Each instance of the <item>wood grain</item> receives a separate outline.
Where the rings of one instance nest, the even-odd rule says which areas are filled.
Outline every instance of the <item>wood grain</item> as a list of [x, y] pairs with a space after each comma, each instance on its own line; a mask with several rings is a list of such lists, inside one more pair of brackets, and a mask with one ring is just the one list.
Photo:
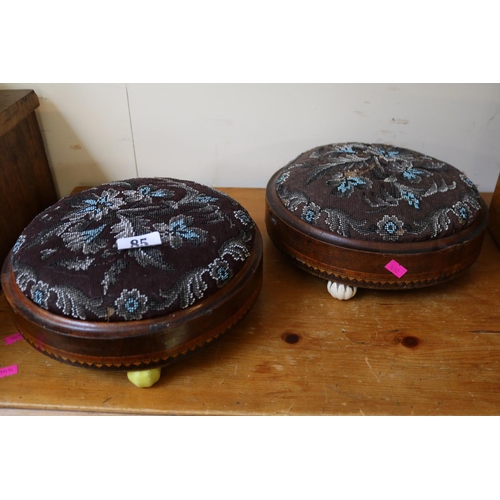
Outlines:
[[31, 90], [0, 90], [0, 235], [0, 266], [20, 234], [28, 223], [40, 212], [57, 201], [57, 196], [35, 112], [39, 104], [36, 94]]
[[1, 279], [3, 292], [15, 314], [14, 322], [27, 341], [36, 349], [56, 360], [78, 366], [90, 366], [106, 370], [142, 370], [165, 366], [222, 335], [247, 314], [257, 299], [262, 285], [262, 239], [260, 233], [256, 232], [252, 247], [244, 265], [228, 284], [198, 302], [195, 306], [158, 317], [140, 320], [115, 322], [85, 321], [54, 314], [34, 304], [16, 284], [10, 254], [3, 265]]
[[428, 288], [405, 291], [360, 290], [351, 301], [336, 301], [327, 294], [325, 282], [289, 264], [276, 249], [267, 236], [264, 223], [265, 205], [264, 189], [223, 189], [248, 209], [260, 228], [264, 239], [264, 283], [259, 299], [250, 313], [239, 325], [202, 351], [163, 370], [161, 381], [149, 389], [137, 389], [122, 374], [72, 367], [43, 356], [23, 341], [7, 346], [2, 339], [15, 332], [11, 313], [4, 296], [0, 296], [0, 367], [18, 364], [18, 374], [0, 379], [0, 413], [17, 411], [134, 414], [209, 415], [500, 415], [500, 251], [488, 232], [477, 262], [456, 280]]
[[[266, 190], [266, 228], [273, 243], [296, 265], [315, 276], [352, 286], [388, 290], [410, 289], [435, 285], [455, 278], [474, 263], [479, 255], [488, 223], [488, 209], [484, 202], [480, 200], [481, 208], [470, 225], [460, 231], [449, 236], [422, 241], [402, 243], [386, 242], [348, 238], [312, 225], [285, 207], [276, 190], [276, 183], [280, 174], [279, 170], [269, 181]], [[385, 265], [393, 260], [407, 270], [402, 278], [386, 271]]]
[[37, 96], [33, 90], [19, 90], [0, 90], [0, 137], [6, 134], [15, 127], [27, 117], [37, 108], [39, 107], [39, 101]]
[[500, 247], [500, 174], [495, 188], [490, 205], [489, 216], [489, 222], [488, 226], [491, 233], [498, 246]]

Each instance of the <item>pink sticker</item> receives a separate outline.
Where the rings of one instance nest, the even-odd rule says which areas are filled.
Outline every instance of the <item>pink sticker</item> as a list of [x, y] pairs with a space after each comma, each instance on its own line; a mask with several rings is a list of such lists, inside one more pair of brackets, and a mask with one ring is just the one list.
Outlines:
[[10, 345], [18, 341], [23, 340], [23, 339], [22, 335], [18, 332], [5, 338], [4, 339], [6, 345]]
[[401, 278], [407, 271], [407, 269], [394, 260], [392, 260], [384, 267], [392, 273], [398, 278]]
[[18, 374], [18, 365], [13, 365], [2, 368], [0, 368], [0, 378], [1, 378]]

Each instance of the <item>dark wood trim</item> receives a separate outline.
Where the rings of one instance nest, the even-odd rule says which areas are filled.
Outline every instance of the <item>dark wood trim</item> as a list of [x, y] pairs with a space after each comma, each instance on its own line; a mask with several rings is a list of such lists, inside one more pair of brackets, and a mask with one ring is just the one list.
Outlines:
[[0, 137], [6, 134], [15, 127], [28, 116], [37, 108], [39, 107], [39, 101], [36, 93], [32, 90], [0, 90]]
[[145, 320], [122, 322], [94, 322], [77, 320], [56, 315], [39, 307], [26, 297], [16, 285], [10, 263], [10, 253], [2, 269], [2, 284], [7, 299], [14, 310], [16, 326], [33, 347], [51, 357], [72, 364], [104, 369], [129, 371], [167, 365], [177, 357], [197, 348], [217, 337], [243, 318], [257, 299], [262, 286], [262, 237], [257, 229], [254, 246], [245, 265], [233, 279], [220, 290], [189, 308], [162, 317]]
[[488, 227], [497, 245], [500, 247], [500, 175], [499, 175], [493, 196], [490, 204], [489, 211], [489, 223]]
[[[452, 279], [470, 267], [479, 256], [488, 221], [488, 209], [482, 198], [480, 201], [482, 208], [480, 216], [473, 224], [459, 233], [436, 240], [412, 243], [392, 243], [364, 241], [341, 237], [315, 227], [302, 220], [287, 209], [278, 197], [275, 187], [276, 175], [268, 183], [266, 194], [266, 227], [271, 240], [281, 251], [297, 265], [308, 272], [321, 278], [367, 288], [386, 289], [396, 289], [415, 288], [433, 285]], [[398, 278], [385, 269], [385, 265], [394, 259], [409, 271], [401, 278]]]

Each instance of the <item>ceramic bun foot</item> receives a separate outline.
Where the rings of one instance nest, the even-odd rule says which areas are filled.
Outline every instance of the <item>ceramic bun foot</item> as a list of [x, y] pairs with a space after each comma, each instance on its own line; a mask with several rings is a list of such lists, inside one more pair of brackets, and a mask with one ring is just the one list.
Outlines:
[[355, 287], [336, 282], [328, 281], [327, 288], [328, 292], [335, 298], [339, 300], [349, 300], [355, 295], [357, 291], [357, 287]]
[[142, 388], [146, 388], [150, 387], [156, 383], [159, 379], [161, 374], [161, 368], [154, 368], [154, 369], [138, 371], [133, 371], [127, 372], [127, 376], [130, 382], [131, 382], [138, 387]]

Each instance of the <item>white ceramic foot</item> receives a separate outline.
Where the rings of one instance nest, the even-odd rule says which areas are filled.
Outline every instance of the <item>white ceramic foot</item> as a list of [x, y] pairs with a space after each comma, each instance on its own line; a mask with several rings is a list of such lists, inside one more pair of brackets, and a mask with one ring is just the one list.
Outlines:
[[355, 295], [357, 291], [357, 287], [355, 287], [336, 282], [328, 281], [327, 288], [328, 292], [335, 298], [339, 300], [349, 300]]
[[149, 370], [135, 371], [127, 372], [127, 376], [130, 382], [131, 382], [138, 387], [142, 388], [146, 388], [150, 387], [156, 383], [160, 378], [161, 372], [161, 368], [156, 368]]

